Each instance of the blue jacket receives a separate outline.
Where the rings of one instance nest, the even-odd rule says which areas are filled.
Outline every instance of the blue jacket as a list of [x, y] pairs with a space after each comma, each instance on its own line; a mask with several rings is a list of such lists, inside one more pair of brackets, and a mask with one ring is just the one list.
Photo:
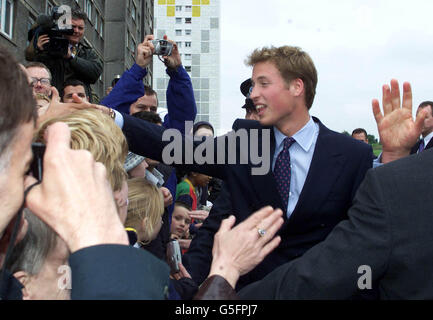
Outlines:
[[[185, 129], [185, 121], [194, 121], [197, 113], [197, 110], [191, 80], [188, 74], [181, 65], [176, 70], [170, 69], [166, 71], [170, 78], [166, 92], [168, 114], [164, 118], [163, 126], [168, 129], [173, 128], [177, 129], [184, 133]], [[144, 88], [143, 79], [147, 73], [147, 69], [142, 68], [135, 63], [129, 70], [125, 71], [110, 93], [101, 102], [101, 104], [123, 113], [129, 114], [130, 105], [134, 103], [136, 100], [144, 95]]]
[[[168, 114], [164, 118], [163, 126], [167, 129], [173, 128], [179, 130], [184, 134], [185, 132], [185, 121], [194, 121], [197, 113], [197, 111], [191, 79], [182, 65], [175, 70], [170, 68], [166, 71], [170, 78], [166, 92]], [[144, 88], [143, 79], [147, 73], [147, 69], [134, 64], [129, 70], [125, 71], [110, 93], [101, 102], [101, 104], [123, 113], [129, 114], [130, 107], [136, 100], [144, 95]], [[165, 182], [164, 186], [169, 189], [174, 198], [176, 192], [177, 180], [175, 170], [173, 170], [170, 176]], [[174, 203], [167, 208], [169, 215], [168, 220], [170, 225], [174, 207]]]

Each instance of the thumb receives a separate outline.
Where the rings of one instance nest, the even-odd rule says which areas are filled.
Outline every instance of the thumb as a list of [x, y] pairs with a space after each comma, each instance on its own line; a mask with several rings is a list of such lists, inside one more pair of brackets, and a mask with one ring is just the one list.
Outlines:
[[230, 231], [232, 227], [233, 227], [236, 220], [236, 219], [234, 215], [232, 215], [228, 218], [223, 220], [218, 231], [219, 232], [226, 232]]
[[52, 96], [51, 99], [52, 100], [56, 102], [60, 102], [59, 92], [58, 91], [56, 87], [52, 86], [51, 87]]
[[415, 128], [417, 132], [418, 137], [422, 131], [424, 121], [427, 117], [429, 112], [428, 113], [428, 108], [424, 108], [416, 115], [415, 124]]
[[75, 93], [72, 95], [72, 99], [74, 103], [80, 104], [84, 102], [82, 98], [81, 98], [76, 94]]
[[[37, 215], [38, 211], [39, 212], [38, 208], [38, 204], [43, 203], [37, 199], [41, 199], [41, 185], [35, 185], [28, 193], [25, 199], [26, 207], [29, 208], [31, 212]], [[25, 190], [26, 190], [38, 182], [34, 177], [30, 176], [26, 176], [24, 180], [24, 184]]]

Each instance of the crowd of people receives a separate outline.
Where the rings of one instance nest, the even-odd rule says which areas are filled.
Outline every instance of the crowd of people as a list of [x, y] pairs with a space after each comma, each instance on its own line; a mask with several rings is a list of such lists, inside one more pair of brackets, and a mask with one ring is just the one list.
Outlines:
[[[0, 294], [2, 299], [393, 299], [433, 298], [433, 291], [428, 270], [433, 258], [429, 244], [432, 223], [428, 200], [431, 188], [430, 166], [432, 162], [433, 102], [426, 101], [420, 104], [413, 120], [411, 86], [404, 82], [402, 96], [397, 79], [383, 86], [382, 111], [378, 100], [373, 100], [372, 108], [383, 149], [378, 157], [374, 156], [365, 129], [354, 129], [351, 137], [331, 130], [309, 113], [314, 101], [318, 78], [314, 62], [302, 48], [290, 46], [257, 48], [248, 58], [247, 64], [252, 67], [252, 76], [240, 84], [240, 91], [245, 97], [245, 118], [234, 121], [233, 131], [246, 130], [248, 137], [269, 135], [271, 167], [265, 175], [252, 175], [255, 163], [249, 154], [246, 161], [229, 161], [230, 153], [242, 154], [243, 145], [226, 146], [223, 162], [218, 147], [228, 136], [216, 137], [212, 124], [205, 121], [196, 122], [190, 132], [185, 129], [186, 121], [195, 122], [197, 111], [191, 80], [183, 66], [176, 43], [164, 37], [174, 46], [171, 55], [162, 57], [169, 79], [166, 92], [168, 113], [162, 120], [158, 114], [158, 99], [155, 91], [143, 83], [154, 53], [153, 35], [147, 35], [137, 48], [135, 64], [114, 80], [105, 97], [96, 102], [90, 87], [102, 73], [102, 63], [88, 46], [82, 45], [86, 16], [80, 12], [73, 12], [74, 35], [68, 36], [68, 54], [54, 59], [47, 51], [49, 39], [35, 28], [26, 54], [27, 64], [21, 66], [5, 48], [0, 48], [0, 169], [0, 197], [4, 205], [0, 218]], [[171, 143], [162, 137], [171, 128], [182, 134], [182, 145], [191, 145], [195, 153], [206, 144], [214, 146], [213, 162], [186, 161], [186, 154], [177, 163], [164, 163], [164, 148]], [[43, 143], [46, 147], [40, 167], [42, 179], [29, 175], [33, 143]], [[371, 270], [367, 285], [359, 285], [360, 267]], [[179, 244], [180, 262], [167, 245]], [[171, 261], [177, 263], [175, 270], [168, 268]]]

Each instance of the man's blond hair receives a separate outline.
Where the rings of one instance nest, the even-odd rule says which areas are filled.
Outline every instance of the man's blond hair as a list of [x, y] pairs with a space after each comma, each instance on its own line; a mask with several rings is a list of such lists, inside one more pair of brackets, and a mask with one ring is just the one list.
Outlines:
[[63, 122], [67, 124], [71, 131], [71, 149], [84, 149], [90, 151], [95, 160], [104, 164], [107, 172], [107, 177], [114, 191], [120, 190], [127, 176], [123, 166], [127, 155], [128, 147], [126, 140], [121, 130], [108, 115], [103, 114], [101, 111], [93, 109], [87, 109], [76, 111], [67, 115], [47, 120], [41, 124], [36, 134], [37, 141], [43, 141], [45, 129], [50, 125], [56, 122]]
[[276, 47], [270, 46], [272, 47], [265, 47], [254, 50], [246, 61], [247, 65], [252, 66], [261, 62], [273, 62], [288, 86], [292, 80], [299, 78], [303, 81], [305, 90], [305, 102], [308, 109], [310, 109], [314, 100], [318, 78], [316, 69], [310, 56], [299, 47], [288, 46]]
[[133, 178], [127, 180], [128, 184], [128, 198], [129, 202], [125, 227], [133, 228], [138, 230], [142, 224], [143, 221], [146, 217], [145, 231], [144, 229], [145, 239], [141, 243], [145, 244], [151, 242], [151, 236], [153, 233], [155, 228], [161, 219], [164, 209], [164, 202], [162, 192], [154, 185], [144, 178]]

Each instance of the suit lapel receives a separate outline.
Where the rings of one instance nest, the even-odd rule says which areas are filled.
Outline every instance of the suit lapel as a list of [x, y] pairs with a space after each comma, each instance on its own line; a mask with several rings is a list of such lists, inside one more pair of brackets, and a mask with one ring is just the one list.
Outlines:
[[295, 223], [299, 220], [308, 220], [313, 213], [317, 212], [327, 198], [335, 182], [341, 173], [345, 161], [344, 156], [338, 149], [332, 139], [334, 133], [323, 125], [318, 119], [313, 117], [313, 118], [319, 125], [319, 132], [313, 156], [307, 176], [302, 190], [296, 206], [289, 220], [290, 223]]

